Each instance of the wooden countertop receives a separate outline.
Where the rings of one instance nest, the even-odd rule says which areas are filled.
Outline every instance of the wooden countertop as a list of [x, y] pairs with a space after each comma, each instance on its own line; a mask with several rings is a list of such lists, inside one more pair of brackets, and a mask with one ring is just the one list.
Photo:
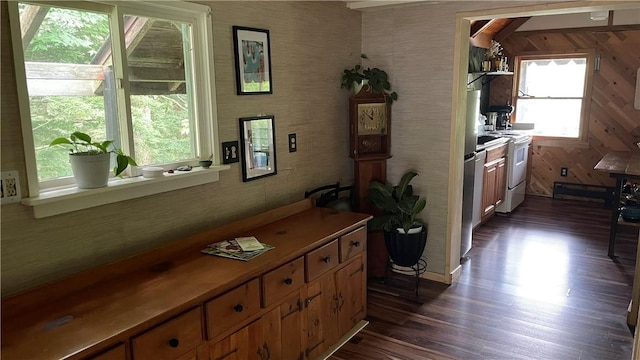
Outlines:
[[[86, 356], [122, 341], [176, 315], [201, 304], [279, 265], [294, 259], [330, 240], [366, 224], [371, 215], [345, 212], [313, 207], [273, 222], [255, 219], [253, 224], [264, 224], [251, 230], [246, 221], [234, 228], [241, 229], [234, 236], [254, 236], [275, 248], [247, 262], [206, 255], [199, 252], [206, 244], [222, 240], [219, 235], [229, 233], [210, 231], [177, 242], [191, 241], [190, 249], [178, 256], [164, 258], [156, 257], [155, 263], [145, 254], [93, 269], [90, 276], [72, 278], [3, 300], [2, 305], [2, 359], [74, 359]], [[135, 269], [136, 260], [146, 264], [130, 273], [123, 272], [123, 268]], [[109, 278], [104, 273], [116, 274]]]
[[608, 172], [612, 174], [634, 176], [640, 176], [640, 152], [624, 151], [613, 151], [608, 153], [598, 162], [594, 168], [596, 170]]

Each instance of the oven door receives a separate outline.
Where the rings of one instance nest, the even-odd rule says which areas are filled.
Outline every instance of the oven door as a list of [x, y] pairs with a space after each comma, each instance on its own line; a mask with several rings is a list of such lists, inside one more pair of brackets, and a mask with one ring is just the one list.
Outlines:
[[509, 158], [508, 177], [508, 189], [512, 189], [522, 182], [526, 180], [526, 176], [528, 156], [528, 145], [531, 141], [531, 137], [524, 137], [520, 139], [515, 139], [510, 144], [510, 150], [508, 154]]

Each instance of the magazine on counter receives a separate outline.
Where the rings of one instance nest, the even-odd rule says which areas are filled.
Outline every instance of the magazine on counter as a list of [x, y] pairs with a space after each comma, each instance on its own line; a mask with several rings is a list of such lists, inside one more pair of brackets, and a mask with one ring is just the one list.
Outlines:
[[206, 254], [229, 258], [238, 260], [247, 261], [262, 254], [263, 253], [274, 248], [271, 244], [260, 243], [263, 247], [260, 249], [249, 251], [243, 251], [236, 238], [231, 240], [227, 240], [210, 244], [204, 249], [200, 251]]

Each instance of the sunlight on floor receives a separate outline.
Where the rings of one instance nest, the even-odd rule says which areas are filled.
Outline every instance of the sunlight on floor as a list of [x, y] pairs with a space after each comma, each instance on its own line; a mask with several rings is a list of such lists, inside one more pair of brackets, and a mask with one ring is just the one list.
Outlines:
[[560, 241], [554, 242], [544, 241], [540, 242], [536, 241], [529, 241], [522, 247], [522, 251], [518, 268], [517, 287], [516, 295], [530, 299], [557, 305], [563, 304], [569, 295], [570, 291], [568, 282], [569, 260], [569, 249], [566, 243]]

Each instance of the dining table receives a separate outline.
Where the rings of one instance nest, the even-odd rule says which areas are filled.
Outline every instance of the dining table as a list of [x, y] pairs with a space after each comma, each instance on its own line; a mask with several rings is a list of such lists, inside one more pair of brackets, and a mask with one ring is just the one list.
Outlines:
[[[612, 203], [612, 213], [611, 217], [608, 256], [615, 260], [615, 240], [617, 228], [619, 224], [630, 226], [640, 227], [640, 223], [636, 222], [628, 222], [620, 218], [620, 204], [619, 200], [622, 192], [622, 187], [626, 181], [640, 179], [640, 151], [611, 151], [604, 156], [594, 167], [595, 170], [608, 172], [610, 176], [616, 179], [616, 186], [614, 192], [614, 197]], [[632, 292], [632, 298], [627, 310], [627, 323], [631, 326], [635, 326], [638, 321], [638, 315], [640, 306], [640, 266], [636, 266], [634, 276]], [[640, 264], [640, 246], [638, 246], [636, 252], [636, 264]], [[639, 244], [640, 242], [640, 233], [639, 235]]]
[[611, 213], [609, 242], [608, 249], [608, 256], [615, 259], [615, 242], [617, 226], [620, 222], [625, 225], [638, 226], [638, 223], [628, 223], [620, 219], [620, 208], [619, 200], [622, 192], [622, 188], [626, 181], [640, 179], [640, 151], [610, 151], [594, 166], [594, 170], [608, 172], [610, 177], [615, 178], [616, 184], [614, 190]]

